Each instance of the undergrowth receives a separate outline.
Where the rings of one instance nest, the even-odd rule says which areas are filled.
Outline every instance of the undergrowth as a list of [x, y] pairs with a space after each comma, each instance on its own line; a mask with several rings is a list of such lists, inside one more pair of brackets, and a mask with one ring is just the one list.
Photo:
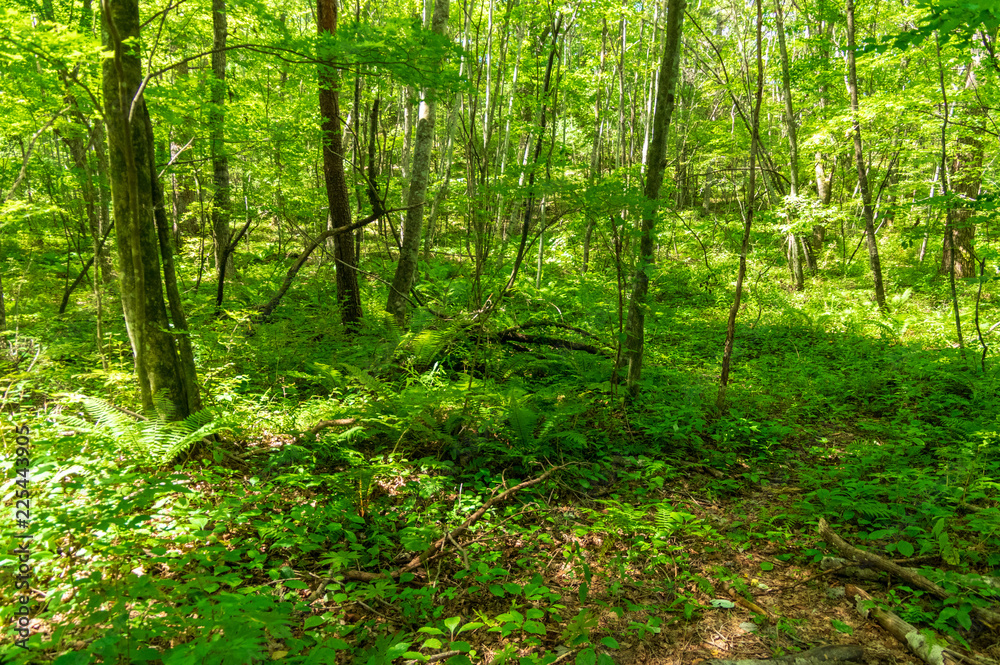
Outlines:
[[[512, 315], [483, 330], [469, 321], [426, 319], [407, 332], [375, 316], [349, 339], [310, 314], [281, 313], [265, 325], [238, 311], [198, 326], [208, 410], [176, 425], [162, 416], [134, 417], [127, 396], [130, 359], [122, 352], [103, 369], [93, 357], [72, 354], [28, 326], [5, 336], [4, 497], [17, 493], [14, 425], [31, 430], [32, 600], [30, 655], [6, 641], [0, 655], [19, 663], [359, 663], [420, 662], [449, 651], [444, 662], [551, 663], [568, 655], [580, 665], [617, 662], [623, 652], [662, 641], [667, 630], [724, 609], [726, 588], [748, 596], [759, 581], [734, 572], [733, 557], [765, 546], [781, 564], [808, 566], [821, 554], [813, 532], [821, 516], [857, 545], [886, 556], [935, 562], [923, 572], [969, 600], [949, 605], [908, 590], [895, 591], [905, 617], [967, 644], [977, 636], [969, 607], [997, 595], [982, 576], [1000, 565], [998, 374], [991, 361], [983, 371], [972, 352], [940, 347], [942, 311], [916, 290], [902, 292], [889, 319], [879, 319], [868, 302], [851, 298], [829, 277], [807, 299], [756, 284], [740, 317], [727, 405], [716, 409], [717, 379], [726, 291], [687, 266], [658, 274], [649, 314], [648, 366], [639, 398], [625, 396], [614, 369], [613, 318], [581, 303], [581, 297], [609, 298], [596, 281], [585, 277], [572, 287], [525, 288], [521, 296], [533, 319], [605, 332], [603, 353], [501, 343], [490, 336], [518, 322]], [[559, 465], [561, 472], [491, 508], [457, 539], [448, 537], [501, 491]], [[225, 432], [197, 461], [170, 467], [188, 442]], [[447, 552], [393, 577], [401, 567], [441, 539]], [[55, 396], [63, 392], [122, 395], [113, 401]], [[6, 604], [0, 618], [11, 627], [17, 605]], [[57, 327], [60, 335], [86, 335], [68, 322]], [[10, 571], [19, 562], [8, 551], [0, 564]], [[86, 364], [86, 370], [67, 376], [66, 363]], [[321, 420], [341, 422], [309, 433]], [[787, 620], [785, 638], [798, 630]]]

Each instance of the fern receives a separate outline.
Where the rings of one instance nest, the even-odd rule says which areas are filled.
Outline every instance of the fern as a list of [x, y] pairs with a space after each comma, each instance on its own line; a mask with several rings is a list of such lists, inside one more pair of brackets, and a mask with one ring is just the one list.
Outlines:
[[173, 406], [163, 395], [154, 395], [155, 413], [145, 420], [121, 410], [103, 399], [85, 396], [80, 398], [93, 423], [75, 416], [63, 416], [60, 421], [78, 431], [89, 434], [110, 444], [113, 453], [141, 464], [160, 466], [170, 461], [196, 443], [218, 432], [228, 430], [227, 425], [205, 410], [190, 415], [182, 420], [171, 420]]
[[510, 404], [508, 416], [512, 428], [522, 449], [526, 449], [531, 447], [535, 441], [534, 432], [535, 425], [537, 421], [537, 414], [529, 408], [519, 404], [512, 398]]
[[391, 393], [390, 389], [380, 380], [374, 377], [366, 371], [353, 365], [346, 363], [342, 363], [342, 365], [350, 376], [359, 382], [365, 389], [378, 396], [384, 396]]

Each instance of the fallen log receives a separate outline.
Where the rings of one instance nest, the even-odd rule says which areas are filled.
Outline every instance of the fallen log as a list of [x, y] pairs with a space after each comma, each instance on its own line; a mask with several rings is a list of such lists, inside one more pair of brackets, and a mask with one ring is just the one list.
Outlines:
[[913, 653], [929, 665], [958, 665], [956, 658], [962, 657], [941, 645], [932, 645], [915, 627], [891, 612], [872, 606], [867, 601], [873, 601], [871, 596], [854, 585], [847, 585], [846, 590], [846, 595], [855, 601], [857, 611], [866, 618], [872, 617], [889, 633], [908, 648]]
[[[904, 568], [885, 558], [856, 548], [849, 544], [832, 531], [825, 519], [820, 518], [819, 525], [819, 533], [828, 544], [839, 552], [846, 558], [853, 559], [897, 576], [913, 587], [926, 591], [943, 600], [954, 597], [944, 589], [913, 570]], [[1000, 613], [994, 610], [973, 606], [971, 612], [978, 619], [995, 630], [1000, 627]]]

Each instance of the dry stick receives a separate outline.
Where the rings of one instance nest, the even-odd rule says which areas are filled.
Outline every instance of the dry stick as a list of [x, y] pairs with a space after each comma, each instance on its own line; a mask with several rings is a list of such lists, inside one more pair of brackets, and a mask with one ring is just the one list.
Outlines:
[[[819, 533], [828, 544], [840, 552], [844, 557], [853, 559], [867, 563], [872, 566], [895, 575], [912, 586], [928, 592], [943, 600], [954, 596], [944, 589], [921, 575], [906, 569], [889, 560], [877, 555], [856, 548], [849, 544], [831, 530], [825, 519], [821, 518], [819, 522]], [[973, 606], [971, 611], [979, 620], [995, 629], [1000, 626], [1000, 613], [993, 610]]]
[[310, 245], [303, 250], [298, 260], [288, 271], [281, 285], [269, 301], [265, 305], [256, 306], [260, 317], [265, 320], [270, 316], [290, 287], [295, 277], [312, 252], [326, 239], [342, 233], [346, 233], [365, 226], [379, 220], [383, 216], [409, 208], [397, 208], [389, 210], [377, 211], [365, 218], [347, 225], [324, 231], [315, 237]]
[[390, 577], [398, 577], [402, 574], [415, 569], [429, 561], [432, 556], [443, 553], [446, 542], [449, 536], [456, 539], [462, 535], [488, 511], [494, 506], [502, 502], [517, 491], [537, 484], [547, 479], [555, 472], [563, 469], [567, 465], [562, 465], [550, 469], [538, 477], [521, 483], [492, 498], [476, 511], [459, 526], [432, 544], [422, 553], [416, 556], [408, 563], [397, 570], [384, 574], [369, 573], [362, 571], [344, 571], [343, 575], [345, 580], [373, 581]]
[[855, 601], [858, 612], [866, 618], [873, 617], [882, 627], [899, 641], [904, 644], [917, 656], [930, 665], [957, 665], [955, 658], [956, 654], [945, 648], [938, 645], [928, 644], [926, 638], [913, 626], [892, 613], [878, 608], [868, 606], [864, 601], [873, 601], [871, 596], [854, 585], [847, 585], [846, 590], [846, 595]]
[[351, 426], [358, 422], [358, 418], [345, 418], [347, 419], [325, 420], [321, 421], [300, 436], [295, 440], [295, 444], [300, 444], [305, 441], [313, 438], [321, 431], [326, 428], [344, 426]]

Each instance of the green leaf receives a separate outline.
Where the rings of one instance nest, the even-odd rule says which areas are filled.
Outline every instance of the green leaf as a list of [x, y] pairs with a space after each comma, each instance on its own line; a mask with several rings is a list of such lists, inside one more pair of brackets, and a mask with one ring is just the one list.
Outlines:
[[467, 642], [463, 641], [452, 641], [450, 644], [450, 649], [459, 651], [464, 653], [468, 653], [471, 649], [471, 645]]
[[770, 571], [774, 569], [774, 565], [772, 563], [768, 562], [765, 561], [760, 564], [760, 568], [764, 571]]
[[461, 617], [455, 616], [444, 620], [444, 624], [450, 633], [454, 634], [461, 621]]
[[606, 647], [612, 649], [619, 649], [619, 643], [614, 638], [610, 637], [605, 637], [601, 639], [601, 643]]
[[523, 630], [528, 633], [540, 635], [545, 635], [546, 631], [545, 626], [540, 622], [532, 620], [528, 620], [523, 625]]
[[456, 634], [461, 634], [467, 631], [475, 630], [484, 626], [485, 624], [482, 622], [469, 622], [461, 627]]
[[914, 552], [914, 548], [912, 544], [907, 541], [900, 541], [896, 544], [897, 546], [897, 551], [905, 557], [911, 557]]
[[386, 663], [400, 656], [408, 650], [411, 644], [407, 642], [401, 642], [394, 645], [387, 650], [385, 656]]
[[303, 625], [304, 629], [308, 629], [327, 623], [327, 619], [322, 616], [315, 616], [315, 615], [306, 618]]
[[422, 648], [440, 649], [442, 646], [442, 642], [436, 638], [429, 638], [422, 643]]
[[841, 621], [832, 618], [831, 623], [833, 628], [839, 632], [849, 635], [852, 635], [854, 631], [853, 627]]
[[576, 665], [595, 665], [597, 660], [596, 653], [593, 649], [587, 648], [589, 649], [582, 650], [576, 657], [575, 661]]
[[443, 631], [437, 628], [431, 627], [422, 627], [416, 632], [424, 633], [432, 635], [443, 635], [444, 633]]

